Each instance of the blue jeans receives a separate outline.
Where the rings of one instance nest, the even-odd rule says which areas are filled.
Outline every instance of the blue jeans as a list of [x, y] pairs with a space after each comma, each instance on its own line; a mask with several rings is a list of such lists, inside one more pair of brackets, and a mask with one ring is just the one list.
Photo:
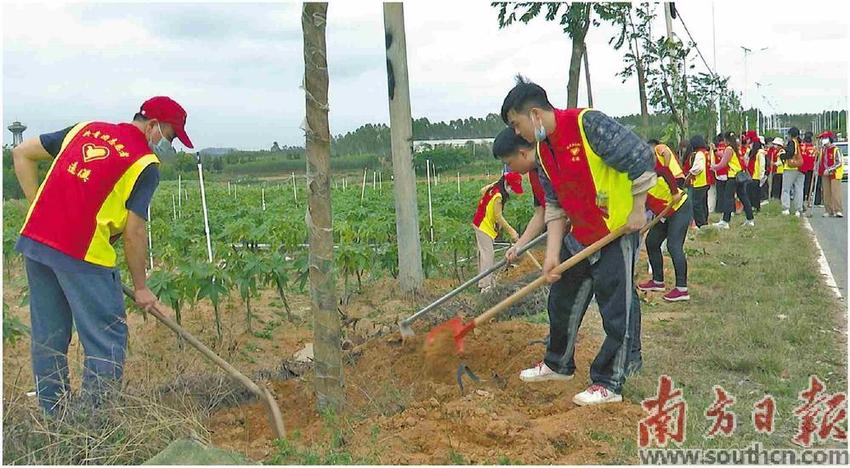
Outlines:
[[128, 333], [119, 274], [117, 269], [94, 273], [72, 273], [55, 269], [25, 257], [27, 274], [30, 292], [31, 344], [32, 364], [39, 404], [46, 412], [53, 414], [62, 398], [69, 390], [67, 353], [74, 323], [85, 354], [85, 361], [82, 387], [83, 395], [98, 401], [107, 387], [119, 382], [122, 376]]
[[[616, 240], [588, 259], [584, 260], [562, 274], [561, 278], [551, 286], [548, 302], [550, 326], [550, 337], [544, 361], [548, 367], [556, 372], [569, 375], [575, 372], [574, 353], [578, 330], [591, 299], [595, 295], [601, 315], [606, 337], [590, 368], [590, 376], [593, 383], [602, 385], [614, 392], [620, 393], [626, 377], [640, 365], [640, 306], [633, 280], [639, 240], [639, 233], [633, 233]], [[571, 249], [563, 244], [560, 261], [565, 261], [577, 252], [576, 248]]]

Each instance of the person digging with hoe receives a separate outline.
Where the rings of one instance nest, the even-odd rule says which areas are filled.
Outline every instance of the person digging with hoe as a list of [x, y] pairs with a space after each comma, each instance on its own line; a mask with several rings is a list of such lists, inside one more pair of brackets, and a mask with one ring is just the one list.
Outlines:
[[[128, 334], [121, 282], [116, 264], [115, 241], [123, 235], [125, 256], [135, 292], [135, 302], [141, 309], [150, 310], [159, 302], [146, 283], [146, 216], [151, 199], [159, 181], [158, 159], [176, 154], [171, 144], [176, 137], [188, 148], [194, 148], [185, 130], [187, 114], [179, 104], [168, 97], [158, 96], [145, 101], [130, 123], [82, 122], [62, 130], [26, 140], [13, 149], [14, 171], [30, 206], [16, 248], [24, 257], [29, 289], [31, 324], [31, 356], [39, 405], [48, 414], [55, 414], [66, 402], [70, 390], [67, 354], [74, 324], [85, 354], [82, 388], [83, 401], [96, 405], [103, 401], [106, 392], [119, 384], [122, 377]], [[38, 183], [38, 161], [52, 159], [53, 161], [40, 187]]]
[[[639, 137], [603, 113], [592, 109], [555, 109], [542, 87], [518, 75], [516, 84], [503, 101], [501, 117], [513, 132], [501, 132], [494, 143], [494, 150], [501, 139], [521, 139], [536, 145], [537, 152], [507, 151], [496, 154], [514, 172], [527, 173], [535, 171], [546, 193], [545, 209], [533, 219], [517, 243], [517, 249], [540, 232], [545, 223], [548, 234], [543, 274], [551, 284], [548, 302], [550, 337], [544, 359], [534, 367], [521, 371], [520, 378], [527, 382], [573, 379], [576, 368], [574, 353], [578, 330], [591, 299], [595, 295], [601, 314], [606, 337], [590, 368], [591, 385], [572, 399], [577, 405], [592, 405], [622, 401], [622, 388], [627, 376], [640, 368], [640, 306], [634, 283], [634, 268], [638, 253], [639, 231], [646, 223], [645, 206], [648, 190], [656, 184], [653, 149]], [[559, 276], [551, 272], [554, 268], [584, 248], [622, 227], [628, 232]], [[516, 250], [512, 249], [506, 253], [509, 260], [516, 261]], [[518, 142], [505, 148], [523, 146]], [[567, 233], [567, 219], [571, 227]]]

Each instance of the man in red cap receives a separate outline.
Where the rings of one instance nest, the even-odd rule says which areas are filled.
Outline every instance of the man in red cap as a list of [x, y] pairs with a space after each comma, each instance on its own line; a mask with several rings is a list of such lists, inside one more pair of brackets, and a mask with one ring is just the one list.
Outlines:
[[[24, 255], [29, 288], [31, 324], [31, 348], [33, 371], [40, 406], [49, 414], [54, 413], [69, 393], [67, 353], [73, 325], [76, 329], [85, 354], [82, 390], [86, 401], [96, 404], [106, 390], [119, 383], [122, 375], [128, 333], [114, 241], [123, 236], [125, 255], [139, 308], [150, 309], [158, 300], [146, 284], [146, 220], [149, 204], [159, 181], [159, 158], [175, 155], [172, 141], [176, 138], [189, 148], [193, 146], [185, 131], [186, 111], [169, 97], [159, 96], [145, 101], [131, 123], [82, 122], [62, 130], [26, 140], [13, 149], [15, 173], [30, 206], [15, 248]], [[38, 162], [51, 158], [53, 162], [42, 183], [38, 183]]]

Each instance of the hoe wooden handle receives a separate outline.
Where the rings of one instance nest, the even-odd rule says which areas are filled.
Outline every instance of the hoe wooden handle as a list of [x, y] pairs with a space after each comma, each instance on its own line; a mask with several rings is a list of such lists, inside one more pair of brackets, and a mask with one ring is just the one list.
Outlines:
[[[148, 312], [185, 340], [208, 359], [224, 370], [231, 376], [247, 388], [250, 392], [263, 401], [269, 413], [269, 418], [277, 437], [282, 438], [286, 436], [282, 417], [279, 407], [268, 389], [259, 386], [229, 363], [216, 354], [196, 338], [162, 312], [157, 306], [151, 308]], [[135, 300], [135, 295], [129, 287], [123, 284], [123, 291], [130, 298]]]
[[[495, 316], [504, 311], [522, 299], [530, 293], [547, 282], [546, 276], [541, 276], [522, 288], [504, 300], [497, 304], [474, 319], [474, 322], [476, 327], [490, 320]], [[598, 251], [621, 236], [627, 233], [626, 225], [610, 233], [593, 243], [559, 265], [552, 270], [552, 273], [561, 274]], [[663, 212], [657, 216], [640, 230], [642, 235], [669, 213], [672, 208], [672, 204], [667, 206]]]

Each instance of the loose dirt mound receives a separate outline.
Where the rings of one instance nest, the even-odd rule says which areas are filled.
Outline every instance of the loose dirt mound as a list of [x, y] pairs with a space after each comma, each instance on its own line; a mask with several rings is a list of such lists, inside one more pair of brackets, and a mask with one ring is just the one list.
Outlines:
[[[346, 368], [347, 428], [346, 448], [355, 456], [371, 455], [384, 464], [435, 464], [462, 460], [473, 463], [496, 463], [502, 456], [520, 462], [545, 464], [606, 463], [624, 440], [634, 438], [637, 422], [643, 413], [638, 405], [629, 403], [587, 408], [576, 407], [570, 399], [588, 384], [588, 367], [599, 344], [598, 336], [580, 335], [576, 359], [578, 370], [575, 380], [567, 382], [523, 383], [518, 378], [519, 371], [540, 359], [545, 348], [539, 341], [548, 333], [545, 325], [511, 322], [488, 324], [467, 336], [465, 356], [453, 355], [451, 338], [425, 350], [423, 335], [403, 343], [382, 339], [366, 345], [355, 362]], [[263, 408], [257, 403], [227, 410], [213, 416], [210, 427], [214, 443], [218, 446], [239, 450], [258, 460], [271, 454], [271, 433]], [[321, 417], [315, 412], [313, 391], [307, 380], [297, 379], [273, 383], [274, 391], [284, 414], [288, 431], [299, 430], [303, 442], [308, 443], [326, 435]], [[462, 396], [456, 380], [457, 369], [462, 361], [482, 380], [478, 383], [464, 377], [465, 392]]]

